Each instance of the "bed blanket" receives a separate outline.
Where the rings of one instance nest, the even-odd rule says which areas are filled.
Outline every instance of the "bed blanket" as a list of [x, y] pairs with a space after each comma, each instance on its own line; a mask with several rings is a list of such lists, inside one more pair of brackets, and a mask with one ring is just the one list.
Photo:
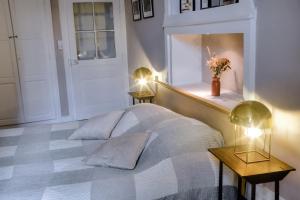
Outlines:
[[[152, 130], [147, 130], [152, 134], [134, 170], [123, 170], [119, 169], [87, 166], [82, 160], [89, 155], [104, 142], [99, 140], [89, 141], [73, 141], [67, 139], [78, 126], [79, 122], [49, 125], [41, 125], [30, 127], [0, 130], [0, 199], [11, 200], [129, 200], [137, 199], [142, 200], [164, 198], [175, 199], [167, 196], [183, 193], [193, 190], [201, 188], [208, 191], [214, 192], [213, 188], [217, 186], [217, 170], [211, 155], [207, 152], [207, 148], [222, 146], [223, 142], [222, 137], [217, 131], [200, 122], [186, 118], [179, 117], [174, 119], [166, 120], [154, 126]], [[199, 199], [214, 199], [212, 198], [204, 198]]]

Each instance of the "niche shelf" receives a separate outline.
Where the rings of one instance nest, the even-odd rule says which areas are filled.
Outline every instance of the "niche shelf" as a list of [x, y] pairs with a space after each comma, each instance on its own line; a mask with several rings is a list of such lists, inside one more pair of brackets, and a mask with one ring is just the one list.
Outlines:
[[[169, 84], [192, 93], [198, 93], [200, 96], [216, 102], [226, 107], [231, 108], [231, 107], [244, 99], [254, 99], [255, 90], [255, 75], [256, 53], [256, 19], [257, 11], [253, 0], [240, 0], [239, 3], [223, 6], [207, 9], [199, 10], [183, 13], [179, 13], [179, 5], [178, 1], [170, 0], [165, 0], [165, 6], [164, 33], [165, 31], [166, 60], [168, 79]], [[233, 92], [225, 89], [221, 90], [227, 94], [222, 97], [212, 97], [206, 94], [211, 90], [207, 80], [203, 82], [200, 78], [198, 81], [177, 82], [176, 79], [181, 72], [179, 73], [174, 70], [178, 65], [176, 62], [179, 50], [174, 50], [174, 46], [178, 45], [178, 36], [209, 35], [215, 35], [218, 34], [222, 35], [239, 34], [243, 34], [243, 40], [242, 38], [243, 45], [242, 49], [243, 55], [243, 62], [242, 60], [243, 74], [242, 86], [241, 92]], [[196, 69], [196, 65], [188, 65], [191, 63], [186, 63], [182, 68], [188, 66], [192, 69]], [[190, 73], [186, 73], [194, 77], [194, 71], [190, 71]], [[201, 88], [202, 91], [196, 92], [195, 87]], [[183, 61], [179, 59], [179, 63]], [[201, 67], [204, 67], [203, 62]], [[189, 75], [186, 75], [188, 80]]]

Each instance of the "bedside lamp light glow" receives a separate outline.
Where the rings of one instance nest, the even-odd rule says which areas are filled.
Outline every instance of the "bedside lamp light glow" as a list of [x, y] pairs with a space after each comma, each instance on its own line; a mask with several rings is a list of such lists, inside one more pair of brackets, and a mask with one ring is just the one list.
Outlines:
[[152, 71], [148, 68], [144, 67], [138, 67], [134, 72], [132, 76], [133, 79], [139, 87], [139, 92], [143, 92], [143, 94], [149, 94], [154, 93], [151, 87], [151, 84], [153, 80], [153, 75]]
[[148, 81], [144, 78], [142, 78], [138, 80], [138, 84], [143, 86], [147, 84]]
[[151, 70], [145, 67], [141, 67], [139, 68], [138, 68], [134, 71], [133, 76], [133, 80], [135, 80], [138, 84], [143, 85], [145, 85], [152, 80], [152, 74]]
[[263, 134], [261, 129], [257, 128], [248, 128], [246, 133], [245, 133], [247, 137], [251, 139], [255, 139], [259, 137]]
[[238, 105], [231, 111], [230, 116], [230, 120], [235, 126], [235, 143], [234, 154], [243, 161], [247, 163], [252, 163], [270, 160], [271, 144], [271, 134], [272, 120], [272, 115], [268, 108], [260, 102], [256, 101], [244, 101]]

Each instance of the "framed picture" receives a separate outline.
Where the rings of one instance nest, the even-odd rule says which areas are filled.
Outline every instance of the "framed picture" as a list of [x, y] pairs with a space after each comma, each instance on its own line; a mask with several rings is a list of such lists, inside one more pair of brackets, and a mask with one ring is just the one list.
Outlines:
[[210, 0], [210, 7], [216, 7], [220, 6], [220, 0]]
[[137, 21], [141, 20], [141, 11], [140, 0], [131, 0], [132, 4], [132, 11], [133, 17], [133, 21]]
[[209, 3], [210, 0], [200, 0], [200, 9], [205, 9], [209, 8], [210, 1]]
[[239, 3], [239, 0], [221, 0], [223, 1], [223, 5], [228, 5], [236, 3]]
[[188, 12], [190, 11], [194, 11], [195, 9], [195, 0], [180, 0], [180, 13]]
[[143, 14], [143, 18], [149, 18], [154, 17], [154, 13], [153, 0], [141, 0], [142, 2], [142, 8]]

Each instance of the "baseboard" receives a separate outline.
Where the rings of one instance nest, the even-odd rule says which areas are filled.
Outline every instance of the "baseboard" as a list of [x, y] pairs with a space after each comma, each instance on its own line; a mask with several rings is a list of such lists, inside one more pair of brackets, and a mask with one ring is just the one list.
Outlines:
[[18, 119], [7, 119], [5, 120], [0, 120], [0, 127], [3, 128], [11, 126], [15, 126], [23, 123]]
[[[42, 121], [32, 122], [27, 123], [23, 123], [13, 122], [9, 124], [4, 125], [0, 128], [10, 128], [24, 126], [30, 126], [46, 124], [64, 123], [68, 122], [77, 121], [72, 118], [74, 117], [68, 116], [64, 117], [61, 117], [58, 119]], [[1, 127], [1, 123], [0, 121], [0, 125]]]

